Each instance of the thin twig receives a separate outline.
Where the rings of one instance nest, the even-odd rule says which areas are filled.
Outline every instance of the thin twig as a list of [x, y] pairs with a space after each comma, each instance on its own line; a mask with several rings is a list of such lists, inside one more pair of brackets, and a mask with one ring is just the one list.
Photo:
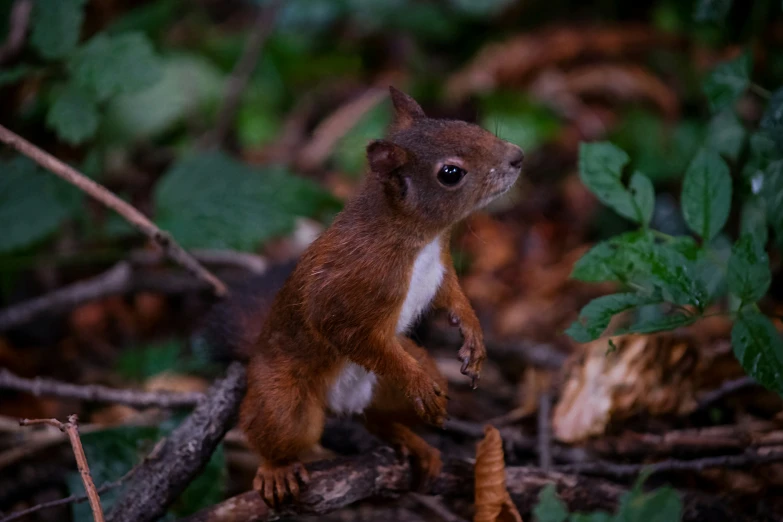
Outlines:
[[550, 424], [551, 396], [547, 391], [543, 391], [539, 398], [538, 425], [537, 445], [538, 449], [539, 465], [544, 470], [550, 470], [552, 465], [552, 442]]
[[742, 390], [759, 385], [749, 377], [745, 376], [732, 380], [726, 381], [718, 388], [703, 395], [699, 401], [697, 411], [702, 411], [710, 407], [727, 396]]
[[14, 133], [0, 124], [0, 140], [20, 153], [30, 158], [44, 168], [79, 188], [109, 208], [117, 212], [136, 228], [162, 248], [170, 258], [212, 286], [216, 295], [223, 296], [227, 294], [227, 288], [219, 279], [206, 269], [194, 258], [175, 242], [171, 235], [159, 228], [134, 207], [121, 199], [104, 187], [88, 178], [73, 168]]
[[619, 479], [625, 479], [634, 477], [645, 471], [654, 474], [675, 471], [701, 471], [712, 468], [740, 468], [756, 464], [766, 464], [783, 461], [783, 446], [770, 446], [759, 448], [747, 448], [744, 453], [737, 455], [719, 456], [688, 460], [681, 460], [671, 459], [649, 464], [618, 464], [606, 461], [590, 462], [557, 466], [557, 472], [584, 474]]
[[53, 292], [0, 310], [0, 331], [8, 330], [30, 321], [37, 316], [44, 313], [62, 311], [71, 309], [85, 302], [101, 297], [121, 293], [127, 288], [131, 278], [132, 268], [128, 262], [120, 262], [109, 270], [95, 277], [59, 289]]
[[260, 10], [249, 36], [242, 54], [229, 77], [226, 81], [225, 88], [214, 131], [206, 135], [203, 140], [203, 146], [221, 146], [225, 140], [236, 115], [243, 94], [257, 65], [263, 48], [273, 28], [279, 7], [280, 0], [273, 0]]
[[362, 117], [386, 98], [388, 90], [384, 88], [376, 87], [369, 89], [358, 97], [341, 106], [323, 121], [314, 129], [312, 138], [304, 147], [296, 160], [297, 167], [306, 170], [314, 169], [324, 161], [342, 137], [358, 124]]
[[17, 0], [12, 7], [9, 19], [9, 26], [8, 35], [5, 41], [0, 47], [0, 64], [6, 63], [14, 58], [23, 48], [25, 39], [29, 26], [33, 4], [31, 0]]
[[45, 424], [56, 427], [68, 435], [76, 461], [79, 472], [83, 482], [95, 522], [104, 522], [103, 511], [100, 502], [100, 498], [91, 476], [86, 456], [79, 436], [78, 427], [78, 416], [74, 414], [68, 417], [68, 422], [63, 423], [55, 419], [24, 419], [20, 420], [20, 425], [27, 426]]
[[29, 379], [20, 377], [5, 369], [0, 369], [0, 389], [8, 389], [25, 392], [38, 396], [52, 396], [82, 400], [92, 402], [107, 402], [142, 408], [152, 407], [169, 408], [194, 407], [204, 396], [201, 392], [173, 392], [159, 391], [153, 392], [129, 389], [119, 389], [98, 385], [77, 385], [40, 377]]
[[[26, 516], [39, 511], [48, 509], [73, 503], [80, 503], [90, 499], [87, 493], [80, 495], [73, 495], [63, 498], [35, 505], [21, 511], [15, 512], [1, 519], [0, 522], [9, 522]], [[106, 482], [95, 490], [99, 494], [114, 489], [120, 486], [135, 474], [137, 470], [143, 463], [152, 458], [156, 458], [159, 453], [159, 449], [163, 445], [159, 442], [148, 456], [140, 463], [129, 470], [125, 475], [114, 481]]]
[[462, 518], [455, 514], [445, 506], [443, 502], [439, 498], [416, 493], [413, 493], [409, 495], [417, 501], [421, 505], [446, 522], [466, 522]]

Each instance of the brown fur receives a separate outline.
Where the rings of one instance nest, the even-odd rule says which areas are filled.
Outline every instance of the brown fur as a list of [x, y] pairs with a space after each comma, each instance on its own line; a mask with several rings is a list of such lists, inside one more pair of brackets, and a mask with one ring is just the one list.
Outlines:
[[[407, 428], [423, 420], [440, 426], [446, 416], [445, 381], [426, 352], [406, 337], [397, 334], [396, 327], [416, 257], [423, 247], [440, 235], [445, 276], [432, 305], [447, 309], [459, 323], [466, 342], [459, 352], [465, 374], [477, 379], [485, 354], [479, 322], [459, 286], [448, 249], [449, 227], [510, 186], [518, 175], [522, 151], [478, 127], [464, 122], [428, 119], [411, 97], [391, 88], [397, 117], [386, 139], [373, 141], [366, 150], [371, 171], [361, 190], [306, 252], [276, 297], [251, 353], [248, 370], [248, 392], [241, 406], [240, 423], [252, 448], [264, 459], [253, 485], [271, 505], [299, 492], [298, 479], [306, 482], [306, 473], [300, 463], [301, 455], [320, 440], [326, 411], [328, 390], [346, 363], [353, 362], [376, 374], [379, 379], [367, 414], [368, 426], [394, 444], [408, 448], [428, 475], [439, 471], [439, 455]], [[435, 177], [444, 162], [461, 166], [469, 173], [457, 187], [444, 187]]]

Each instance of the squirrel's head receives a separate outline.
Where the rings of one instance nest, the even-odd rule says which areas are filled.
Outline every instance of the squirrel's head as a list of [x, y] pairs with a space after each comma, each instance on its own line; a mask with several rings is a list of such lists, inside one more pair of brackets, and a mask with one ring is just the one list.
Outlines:
[[421, 222], [445, 227], [464, 218], [473, 211], [482, 207], [509, 189], [519, 177], [524, 155], [520, 147], [499, 138], [479, 126], [461, 121], [428, 118], [415, 99], [390, 86], [391, 97], [394, 108], [394, 119], [386, 139], [372, 141], [367, 148], [368, 163], [373, 174], [379, 179], [392, 204]]

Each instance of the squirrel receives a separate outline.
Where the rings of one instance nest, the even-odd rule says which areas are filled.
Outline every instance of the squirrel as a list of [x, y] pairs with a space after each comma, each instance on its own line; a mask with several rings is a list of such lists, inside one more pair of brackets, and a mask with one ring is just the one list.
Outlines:
[[360, 189], [322, 234], [309, 246], [267, 307], [269, 299], [242, 298], [222, 307], [223, 318], [238, 310], [230, 322], [240, 329], [234, 333], [224, 326], [218, 335], [247, 361], [247, 391], [240, 408], [239, 424], [251, 448], [262, 458], [252, 486], [271, 508], [295, 499], [310, 479], [301, 459], [320, 442], [326, 414], [363, 414], [368, 430], [413, 457], [422, 485], [440, 474], [441, 455], [411, 430], [422, 422], [442, 427], [446, 415], [447, 383], [426, 351], [405, 335], [414, 322], [430, 308], [447, 310], [450, 324], [459, 327], [464, 341], [457, 354], [475, 389], [486, 354], [480, 324], [458, 281], [449, 250], [450, 227], [508, 190], [519, 177], [524, 155], [520, 148], [473, 124], [461, 121], [428, 118], [414, 98], [390, 86], [394, 117], [385, 139], [372, 140], [365, 149], [370, 170]]

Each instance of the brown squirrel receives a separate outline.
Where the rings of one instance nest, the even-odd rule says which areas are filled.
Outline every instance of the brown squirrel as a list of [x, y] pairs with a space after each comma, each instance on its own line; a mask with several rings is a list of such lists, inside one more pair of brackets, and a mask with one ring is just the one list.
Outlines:
[[450, 227], [509, 189], [517, 179], [523, 159], [523, 150], [470, 123], [428, 118], [412, 98], [391, 86], [394, 120], [385, 139], [372, 141], [366, 149], [370, 172], [359, 192], [306, 251], [264, 314], [248, 300], [232, 342], [248, 358], [247, 393], [241, 406], [239, 421], [250, 445], [262, 458], [253, 486], [270, 506], [298, 497], [301, 485], [310, 479], [300, 459], [320, 441], [327, 411], [337, 414], [364, 414], [367, 429], [414, 457], [425, 483], [441, 471], [440, 453], [409, 429], [422, 421], [441, 426], [446, 416], [446, 382], [425, 350], [405, 335], [418, 316], [432, 307], [448, 311], [451, 324], [460, 327], [464, 342], [457, 355], [463, 361], [462, 373], [470, 377], [474, 388], [486, 356], [480, 323], [460, 287], [449, 251]]

